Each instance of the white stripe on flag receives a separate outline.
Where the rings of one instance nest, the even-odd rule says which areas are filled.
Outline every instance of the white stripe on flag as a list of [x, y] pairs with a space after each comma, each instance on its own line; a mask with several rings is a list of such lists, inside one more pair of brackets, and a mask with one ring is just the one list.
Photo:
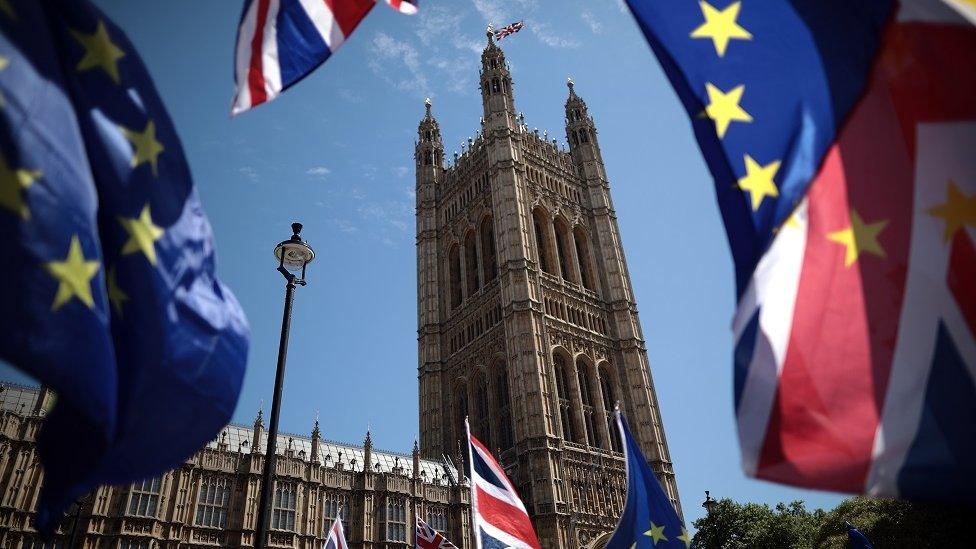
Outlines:
[[335, 52], [338, 47], [342, 44], [345, 38], [333, 14], [325, 0], [299, 0], [306, 13], [331, 52]]
[[280, 93], [282, 87], [278, 52], [277, 31], [277, 18], [280, 6], [280, 0], [270, 0], [262, 47], [262, 66], [268, 102], [273, 99]]
[[232, 103], [232, 114], [236, 115], [252, 106], [248, 81], [248, 74], [251, 57], [251, 43], [255, 32], [256, 16], [259, 0], [253, 0], [242, 20], [236, 47], [235, 60], [236, 94]]
[[740, 397], [737, 419], [743, 469], [750, 477], [755, 475], [771, 411], [790, 338], [795, 304], [804, 257], [808, 229], [807, 201], [805, 198], [794, 212], [791, 222], [800, 226], [783, 225], [770, 248], [756, 267], [750, 286], [740, 302], [733, 324], [733, 331], [738, 342], [756, 309], [760, 308], [758, 327], [751, 361]]

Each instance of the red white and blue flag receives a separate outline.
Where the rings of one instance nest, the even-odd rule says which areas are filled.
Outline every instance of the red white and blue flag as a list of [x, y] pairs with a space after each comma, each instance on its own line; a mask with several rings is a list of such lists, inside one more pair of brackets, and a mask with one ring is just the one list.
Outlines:
[[518, 21], [505, 26], [501, 28], [494, 32], [494, 37], [499, 40], [504, 38], [521, 30], [524, 25], [523, 21]]
[[735, 263], [739, 303], [735, 318], [735, 402], [744, 469], [758, 478], [819, 489], [951, 501], [976, 501], [976, 227], [976, 73], [973, 69], [976, 33], [957, 1], [875, 2], [703, 2], [687, 7], [629, 0], [630, 7], [684, 103], [713, 176]]
[[457, 549], [457, 547], [439, 532], [432, 527], [417, 515], [416, 521], [415, 544], [415, 549]]
[[[246, 0], [238, 30], [235, 57], [235, 72], [236, 92], [232, 105], [232, 114], [236, 115], [253, 107], [271, 100], [306, 76], [325, 61], [340, 47], [375, 4], [375, 0]], [[386, 0], [387, 4], [403, 13], [412, 14], [417, 12], [417, 0]]]
[[514, 548], [519, 549], [539, 549], [540, 545], [524, 505], [504, 471], [484, 445], [472, 435], [466, 418], [465, 422], [469, 443], [469, 452], [472, 522], [476, 549]]
[[341, 518], [337, 516], [330, 529], [328, 535], [322, 549], [348, 549]]

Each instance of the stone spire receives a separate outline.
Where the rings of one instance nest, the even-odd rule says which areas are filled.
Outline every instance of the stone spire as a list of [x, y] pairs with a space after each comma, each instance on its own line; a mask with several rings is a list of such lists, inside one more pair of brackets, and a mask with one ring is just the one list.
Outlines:
[[370, 432], [368, 429], [366, 435], [364, 442], [363, 449], [364, 447], [364, 472], [372, 472], [372, 450], [373, 446]]
[[316, 418], [311, 436], [311, 450], [310, 461], [313, 463], [318, 463], [320, 451], [319, 449], [320, 443], [320, 433], [319, 422]]
[[413, 479], [419, 480], [420, 476], [420, 457], [419, 446], [417, 440], [415, 439], [412, 452], [413, 464]]
[[566, 138], [575, 163], [581, 164], [587, 161], [595, 160], [603, 164], [597, 140], [597, 133], [594, 121], [588, 113], [588, 109], [584, 100], [576, 93], [573, 79], [567, 78], [567, 85], [569, 94], [565, 106]]
[[513, 84], [509, 68], [502, 50], [493, 40], [493, 34], [489, 27], [487, 34], [488, 43], [482, 54], [482, 65], [480, 79], [480, 87], [482, 92], [485, 126], [486, 132], [501, 128], [515, 129], [517, 122], [517, 117], [514, 103]]
[[259, 453], [261, 444], [262, 436], [264, 428], [263, 415], [263, 410], [259, 410], [253, 426], [253, 436], [251, 446], [251, 453]]

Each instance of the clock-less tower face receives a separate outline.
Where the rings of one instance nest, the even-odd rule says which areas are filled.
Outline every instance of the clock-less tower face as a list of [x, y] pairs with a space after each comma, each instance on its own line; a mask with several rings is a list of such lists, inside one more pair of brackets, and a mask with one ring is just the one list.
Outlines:
[[515, 108], [512, 76], [502, 51], [490, 36], [482, 56], [481, 87], [484, 107], [480, 129], [448, 156], [430, 101], [418, 129], [416, 160], [420, 454], [464, 461], [464, 419], [468, 416], [473, 433], [492, 450], [509, 474], [530, 513], [544, 548], [594, 547], [613, 528], [624, 502], [626, 487], [624, 464], [612, 411], [619, 402], [647, 458], [679, 512], [675, 482], [595, 125], [570, 80], [565, 122], [567, 149], [552, 136], [529, 128]]

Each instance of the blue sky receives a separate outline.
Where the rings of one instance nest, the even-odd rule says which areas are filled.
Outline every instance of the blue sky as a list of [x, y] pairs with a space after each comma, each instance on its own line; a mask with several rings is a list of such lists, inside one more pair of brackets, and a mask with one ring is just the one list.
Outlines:
[[[252, 342], [247, 374], [234, 421], [250, 425], [259, 407], [270, 407], [284, 287], [271, 254], [275, 243], [290, 236], [289, 224], [298, 219], [319, 256], [309, 269], [309, 286], [299, 289], [294, 314], [281, 424], [284, 431], [308, 434], [318, 413], [326, 438], [360, 443], [368, 426], [378, 447], [407, 452], [417, 434], [416, 260], [414, 242], [413, 141], [429, 95], [449, 153], [476, 130], [481, 110], [477, 81], [485, 25], [525, 19], [525, 30], [501, 42], [512, 68], [516, 103], [529, 124], [564, 142], [563, 115], [566, 76], [572, 76], [597, 123], [685, 513], [690, 522], [702, 514], [703, 490], [742, 501], [774, 502], [801, 498], [814, 506], [832, 507], [841, 497], [746, 479], [740, 469], [732, 410], [730, 325], [734, 298], [732, 266], [708, 174], [677, 99], [622, 2], [518, 0], [423, 0], [419, 16], [406, 17], [378, 5], [332, 60], [277, 100], [231, 120], [232, 55], [240, 2], [102, 0], [97, 2], [129, 35], [149, 68], [178, 128], [204, 204], [217, 235], [220, 277], [235, 291], [251, 322]], [[4, 367], [1, 377], [24, 382], [24, 377]]]

